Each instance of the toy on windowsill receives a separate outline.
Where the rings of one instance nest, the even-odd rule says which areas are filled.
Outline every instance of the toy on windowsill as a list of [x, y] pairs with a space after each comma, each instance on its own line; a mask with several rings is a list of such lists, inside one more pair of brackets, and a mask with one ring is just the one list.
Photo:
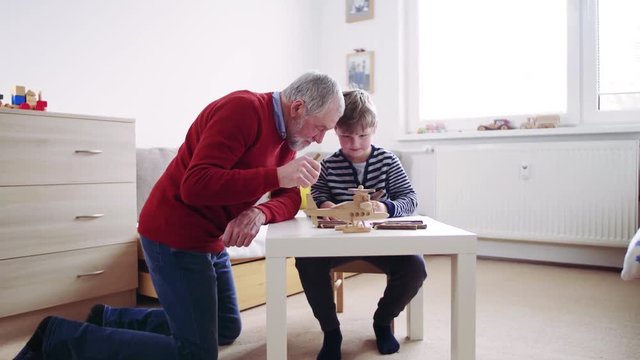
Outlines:
[[560, 121], [560, 116], [555, 114], [553, 115], [540, 115], [532, 117], [529, 117], [525, 123], [521, 124], [520, 128], [525, 129], [553, 128], [555, 128], [559, 125]]
[[26, 90], [24, 86], [14, 86], [11, 99], [11, 104], [6, 104], [2, 105], [0, 100], [0, 104], [4, 107], [15, 109], [32, 110], [45, 111], [47, 106], [47, 101], [42, 100], [41, 92], [36, 93], [31, 90]]
[[505, 130], [514, 129], [509, 120], [505, 119], [495, 119], [492, 123], [485, 125], [481, 125], [476, 128], [480, 131], [493, 130]]
[[429, 122], [422, 126], [417, 129], [417, 133], [419, 134], [430, 133], [437, 133], [446, 132], [446, 130], [445, 125], [441, 122]]
[[335, 226], [335, 229], [347, 233], [368, 232], [372, 229], [365, 224], [365, 220], [373, 220], [384, 219], [390, 216], [385, 212], [375, 212], [369, 193], [375, 192], [373, 189], [365, 189], [360, 185], [357, 189], [348, 189], [354, 193], [352, 201], [348, 201], [335, 205], [330, 208], [317, 208], [311, 194], [307, 194], [307, 208], [304, 212], [311, 217], [313, 225], [318, 226], [318, 217], [328, 217], [343, 221], [347, 224]]

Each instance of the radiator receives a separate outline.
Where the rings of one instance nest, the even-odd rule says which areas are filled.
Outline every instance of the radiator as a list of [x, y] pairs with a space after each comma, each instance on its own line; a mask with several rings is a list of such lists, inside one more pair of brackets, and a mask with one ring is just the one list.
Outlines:
[[434, 198], [426, 201], [435, 201], [434, 218], [476, 233], [479, 237], [574, 244], [626, 247], [638, 227], [638, 142], [634, 140], [592, 141], [463, 145], [442, 146], [435, 148], [435, 175]]

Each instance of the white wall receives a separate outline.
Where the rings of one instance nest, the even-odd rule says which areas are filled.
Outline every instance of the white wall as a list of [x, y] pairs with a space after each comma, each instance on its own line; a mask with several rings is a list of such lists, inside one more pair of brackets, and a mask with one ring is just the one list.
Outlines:
[[34, 90], [42, 90], [44, 100], [49, 102], [49, 111], [136, 118], [137, 147], [179, 146], [188, 127], [205, 105], [232, 90], [272, 91], [281, 89], [305, 70], [318, 69], [327, 72], [320, 64], [321, 50], [317, 45], [320, 30], [318, 13], [322, 2], [311, 0], [247, 0], [243, 1], [203, 0], [181, 1], [157, 0], [120, 0], [98, 1], [75, 0], [55, 1], [21, 0], [19, 6], [6, 6], [0, 12], [0, 28], [4, 34], [0, 59], [0, 92], [9, 98], [12, 85], [22, 85]]
[[[337, 74], [338, 78], [343, 86], [347, 86], [346, 56], [357, 48], [363, 48], [374, 53], [374, 86], [373, 99], [378, 111], [379, 126], [373, 143], [391, 149], [402, 146], [396, 142], [397, 137], [404, 132], [404, 116], [401, 104], [402, 57], [401, 18], [404, 0], [379, 0], [374, 2], [374, 15], [373, 19], [351, 23], [347, 23], [345, 19], [345, 0], [340, 0], [322, 1], [320, 47], [322, 56], [320, 60], [320, 68], [331, 74]], [[330, 133], [321, 147], [326, 151], [332, 151], [339, 147], [337, 139]]]

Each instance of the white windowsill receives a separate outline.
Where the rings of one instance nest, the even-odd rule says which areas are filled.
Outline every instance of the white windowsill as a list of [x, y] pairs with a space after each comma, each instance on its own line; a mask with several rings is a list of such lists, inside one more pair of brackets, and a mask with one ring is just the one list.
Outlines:
[[447, 132], [437, 133], [413, 134], [408, 134], [400, 136], [397, 140], [403, 142], [438, 140], [469, 139], [504, 138], [518, 138], [548, 136], [585, 135], [608, 134], [617, 134], [640, 133], [640, 124], [618, 124], [614, 125], [588, 125], [572, 126], [544, 129], [524, 129], [502, 130], [476, 131], [478, 130], [452, 130]]

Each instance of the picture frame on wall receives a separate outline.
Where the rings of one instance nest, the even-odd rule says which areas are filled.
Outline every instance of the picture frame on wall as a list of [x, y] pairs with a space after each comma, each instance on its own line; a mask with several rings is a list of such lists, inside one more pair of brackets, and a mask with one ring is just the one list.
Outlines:
[[347, 54], [347, 70], [348, 88], [356, 89], [356, 88], [365, 90], [370, 93], [373, 93], [374, 89], [374, 55], [373, 51], [358, 51], [353, 53]]
[[374, 0], [345, 0], [346, 6], [346, 20], [348, 23], [371, 19], [373, 18], [374, 12]]

